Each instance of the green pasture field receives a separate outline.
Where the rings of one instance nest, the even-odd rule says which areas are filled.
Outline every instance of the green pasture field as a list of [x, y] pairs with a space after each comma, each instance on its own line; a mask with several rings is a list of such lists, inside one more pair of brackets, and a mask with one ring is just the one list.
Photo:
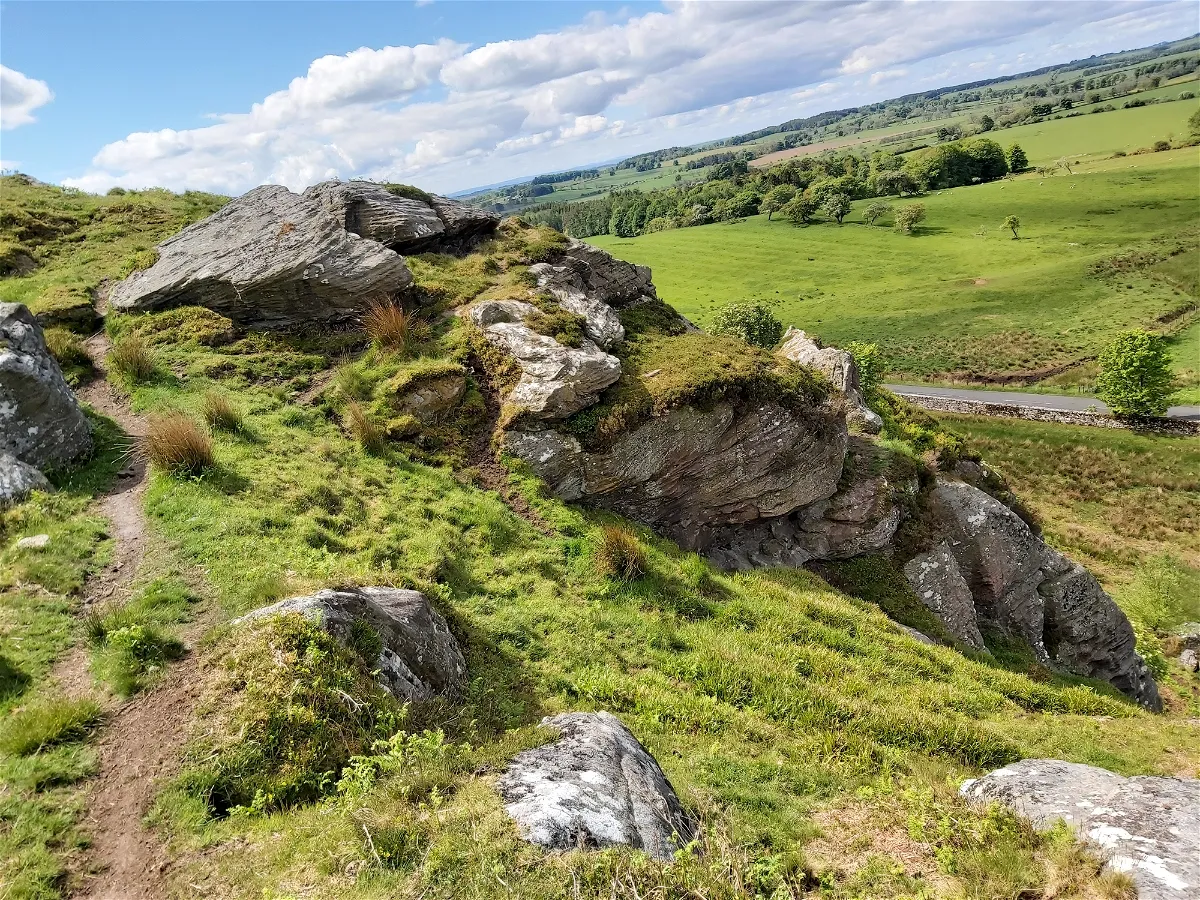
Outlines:
[[[590, 241], [618, 256], [651, 267], [660, 296], [702, 326], [727, 302], [753, 298], [769, 303], [784, 323], [801, 327], [834, 344], [860, 339], [880, 344], [895, 375], [989, 378], [999, 375], [1043, 375], [1093, 355], [1116, 333], [1126, 328], [1149, 325], [1196, 301], [1195, 279], [1186, 277], [1188, 262], [1196, 259], [1198, 173], [1196, 149], [1186, 149], [1083, 163], [1074, 173], [1043, 178], [1032, 173], [993, 183], [935, 192], [915, 200], [927, 208], [927, 221], [911, 236], [860, 221], [866, 201], [858, 201], [843, 227], [824, 222], [803, 227], [758, 215], [740, 222], [667, 231], [629, 239], [598, 235]], [[1169, 112], [1182, 119], [1191, 104], [1174, 103], [1095, 116], [1097, 131], [1087, 118], [1061, 120], [1030, 127], [1059, 133], [1063, 144], [1089, 132], [1091, 143], [1079, 140], [1076, 151], [1098, 153], [1137, 122], [1147, 127]], [[1117, 278], [1090, 274], [1093, 264], [1140, 249], [1167, 253], [1190, 247], [1181, 269], [1134, 266]], [[1021, 217], [1020, 241], [999, 226], [1010, 213]]]

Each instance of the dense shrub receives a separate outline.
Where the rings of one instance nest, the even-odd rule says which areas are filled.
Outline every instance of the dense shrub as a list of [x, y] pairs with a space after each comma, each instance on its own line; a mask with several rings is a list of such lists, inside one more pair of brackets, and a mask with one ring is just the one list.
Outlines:
[[904, 233], [911, 234], [916, 226], [925, 219], [925, 208], [923, 204], [913, 203], [897, 208], [894, 217], [895, 228]]
[[737, 337], [752, 345], [769, 349], [773, 348], [782, 337], [783, 325], [765, 305], [754, 302], [738, 302], [729, 304], [718, 311], [709, 330], [713, 334], [725, 335]]
[[852, 341], [846, 344], [844, 348], [854, 359], [858, 372], [861, 392], [866, 399], [870, 400], [875, 394], [882, 381], [885, 370], [885, 363], [881, 352], [877, 344]]
[[1138, 329], [1122, 333], [1102, 351], [1098, 359], [1100, 373], [1097, 379], [1097, 393], [1117, 415], [1160, 415], [1166, 412], [1175, 387], [1170, 354], [1165, 341], [1160, 335]]

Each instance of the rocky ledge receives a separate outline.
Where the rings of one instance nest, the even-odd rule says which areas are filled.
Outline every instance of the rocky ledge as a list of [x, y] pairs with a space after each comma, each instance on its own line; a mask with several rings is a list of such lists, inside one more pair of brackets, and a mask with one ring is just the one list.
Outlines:
[[1190, 900], [1200, 895], [1200, 780], [1163, 777], [1124, 777], [1097, 767], [1049, 759], [1029, 759], [1002, 768], [962, 785], [961, 792], [968, 798], [982, 802], [996, 801], [1029, 819], [1039, 828], [1048, 828], [1061, 819], [1106, 857], [1109, 868], [1131, 874], [1141, 900]]

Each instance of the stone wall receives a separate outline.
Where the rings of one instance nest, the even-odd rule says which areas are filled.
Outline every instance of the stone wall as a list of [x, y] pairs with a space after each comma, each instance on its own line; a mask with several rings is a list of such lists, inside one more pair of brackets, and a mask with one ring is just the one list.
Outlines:
[[967, 400], [917, 394], [902, 394], [902, 398], [917, 406], [933, 411], [1015, 418], [1052, 422], [1062, 424], [1147, 431], [1170, 435], [1191, 436], [1200, 434], [1200, 421], [1173, 418], [1136, 416], [1119, 418], [1100, 413], [1032, 407], [976, 400]]

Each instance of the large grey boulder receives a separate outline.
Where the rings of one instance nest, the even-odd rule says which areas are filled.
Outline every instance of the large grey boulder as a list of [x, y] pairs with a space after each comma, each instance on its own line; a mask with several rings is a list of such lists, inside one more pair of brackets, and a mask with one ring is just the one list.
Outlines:
[[963, 644], [978, 650], [984, 649], [984, 642], [979, 629], [972, 593], [948, 547], [943, 543], [913, 558], [902, 567], [905, 577], [922, 603], [943, 623], [948, 633]]
[[492, 301], [473, 305], [467, 313], [488, 341], [513, 359], [521, 369], [522, 376], [505, 401], [537, 419], [553, 420], [562, 419], [596, 402], [601, 391], [618, 380], [622, 372], [621, 362], [586, 339], [579, 348], [564, 346], [551, 337], [534, 332], [523, 320], [537, 311], [532, 305], [519, 301]]
[[402, 257], [379, 243], [345, 230], [345, 220], [332, 214], [315, 194], [297, 195], [278, 185], [263, 185], [235, 199], [212, 215], [159, 244], [157, 263], [114, 286], [109, 296], [110, 305], [118, 311], [139, 312], [183, 305], [205, 306], [247, 328], [271, 329], [354, 320], [372, 300], [394, 295], [410, 286], [412, 277]]
[[7, 452], [0, 452], [0, 510], [25, 500], [34, 490], [48, 491], [51, 487], [48, 481], [38, 469], [23, 462]]
[[424, 701], [438, 695], [454, 695], [460, 691], [466, 680], [466, 665], [460, 646], [443, 618], [420, 592], [389, 587], [359, 587], [321, 590], [312, 595], [289, 598], [258, 609], [239, 619], [239, 623], [274, 615], [297, 613], [315, 621], [341, 641], [352, 643], [356, 630], [365, 625], [378, 633], [382, 646], [378, 661], [380, 682], [397, 698], [407, 701]]
[[657, 299], [649, 268], [620, 260], [586, 243], [571, 239], [567, 244], [562, 254], [553, 260], [553, 265], [547, 268], [531, 267], [540, 279], [546, 277], [548, 286], [555, 289], [578, 291], [615, 309], [619, 309], [645, 299]]
[[586, 282], [579, 268], [568, 264], [554, 265], [547, 263], [540, 263], [530, 267], [529, 271], [537, 278], [538, 287], [550, 293], [564, 309], [583, 318], [585, 331], [590, 339], [602, 348], [609, 349], [624, 339], [625, 333], [617, 313], [607, 302], [588, 295]]
[[980, 630], [993, 630], [1028, 643], [1039, 660], [1080, 676], [1104, 680], [1151, 710], [1160, 710], [1162, 705], [1154, 680], [1135, 648], [1135, 637], [1128, 620], [1091, 574], [1045, 544], [1016, 513], [980, 489], [962, 482], [939, 479], [929, 498], [930, 523], [970, 590]]
[[541, 725], [559, 730], [561, 737], [555, 742], [517, 754], [497, 785], [506, 810], [526, 840], [552, 850], [595, 849], [612, 846], [630, 846], [666, 862], [693, 837], [694, 830], [675, 793], [656, 761], [618, 719], [607, 712], [563, 714], [542, 720]]
[[771, 401], [740, 410], [723, 401], [708, 409], [679, 406], [620, 435], [606, 450], [587, 451], [574, 436], [554, 430], [508, 430], [502, 439], [505, 450], [527, 462], [559, 498], [609, 509], [663, 530], [691, 550], [709, 545], [711, 528], [786, 515], [799, 508], [834, 495], [837, 488], [847, 443], [846, 423], [836, 408], [825, 404], [796, 410]]
[[[0, 451], [36, 469], [50, 471], [66, 467], [90, 455], [93, 446], [90, 426], [56, 361], [47, 348], [42, 330], [30, 310], [22, 304], [0, 303]], [[9, 481], [15, 486], [32, 478], [28, 472], [9, 465]]]
[[875, 472], [873, 445], [864, 439], [852, 437], [839, 487], [831, 497], [817, 500], [783, 517], [710, 529], [705, 538], [704, 552], [713, 563], [725, 569], [746, 569], [783, 566], [798, 567], [812, 561], [840, 560], [888, 548], [902, 519], [904, 496], [915, 493], [918, 486], [915, 479], [895, 478], [883, 472]]
[[378, 242], [401, 253], [414, 253], [435, 250], [465, 249], [470, 239], [494, 230], [500, 218], [487, 211], [446, 198], [426, 195], [427, 201], [414, 191], [413, 196], [402, 196], [379, 184], [361, 181], [330, 181], [311, 186], [303, 194], [313, 198], [340, 220], [347, 231]]
[[848, 422], [859, 430], [873, 435], [882, 429], [882, 419], [867, 406], [861, 391], [858, 369], [853, 357], [849, 352], [834, 348], [825, 348], [815, 339], [807, 335], [804, 331], [790, 327], [784, 336], [783, 342], [776, 352], [783, 357], [821, 372], [846, 399]]
[[1200, 896], [1200, 783], [1194, 779], [1162, 777], [1124, 777], [1097, 767], [1049, 759], [1027, 759], [962, 784], [961, 794], [979, 802], [997, 801], [1044, 829], [1061, 820], [1107, 856], [1108, 867], [1132, 875], [1140, 900], [1194, 900]]

